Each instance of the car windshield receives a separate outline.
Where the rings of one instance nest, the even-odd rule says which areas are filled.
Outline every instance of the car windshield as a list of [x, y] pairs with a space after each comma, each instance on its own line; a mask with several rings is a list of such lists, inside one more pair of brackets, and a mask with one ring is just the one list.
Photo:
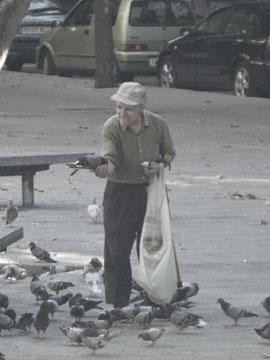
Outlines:
[[195, 20], [192, 11], [189, 7], [186, 2], [179, 0], [150, 0], [146, 2], [144, 1], [133, 1], [131, 5], [130, 20], [129, 18], [130, 25], [135, 26], [189, 26], [194, 25]]
[[69, 11], [72, 6], [78, 1], [76, 0], [31, 0], [31, 2], [29, 8], [29, 13], [33, 14], [36, 13], [44, 12], [48, 13], [54, 13], [59, 14], [57, 13], [65, 14]]

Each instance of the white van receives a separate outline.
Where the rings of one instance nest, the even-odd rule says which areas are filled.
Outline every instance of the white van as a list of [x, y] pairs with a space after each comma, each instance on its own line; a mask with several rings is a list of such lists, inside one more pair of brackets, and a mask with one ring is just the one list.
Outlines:
[[[158, 54], [161, 46], [169, 40], [178, 36], [195, 24], [195, 17], [188, 3], [182, 0], [120, 0], [120, 4], [113, 22], [113, 35], [115, 46], [115, 52], [119, 73], [122, 79], [130, 79], [136, 74], [148, 74], [155, 73]], [[81, 0], [69, 13], [64, 20], [45, 35], [42, 43], [39, 47], [37, 53], [37, 67], [47, 74], [60, 73], [72, 73], [95, 70], [95, 54], [94, 27], [93, 0]]]

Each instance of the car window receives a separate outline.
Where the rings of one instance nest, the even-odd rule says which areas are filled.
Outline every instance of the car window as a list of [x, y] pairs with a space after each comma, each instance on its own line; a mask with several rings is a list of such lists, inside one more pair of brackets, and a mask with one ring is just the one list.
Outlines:
[[58, 11], [58, 13], [65, 14], [71, 9], [71, 7], [75, 5], [75, 3], [79, 0], [31, 0], [29, 8], [29, 12], [32, 13], [39, 12], [43, 12], [47, 11], [52, 10]]
[[243, 34], [251, 36], [257, 35], [261, 33], [261, 22], [259, 16], [251, 9], [247, 8], [243, 8], [235, 12], [226, 26], [225, 33], [227, 35], [234, 35]]
[[221, 10], [218, 10], [220, 11], [214, 13], [213, 15], [208, 17], [199, 24], [196, 29], [196, 34], [199, 35], [209, 36], [214, 35], [220, 35], [224, 33], [224, 30], [225, 24], [228, 18], [231, 13], [231, 9], [229, 8], [225, 8]]
[[93, 2], [91, 1], [84, 1], [78, 5], [70, 15], [66, 18], [65, 23], [66, 26], [85, 26], [90, 25], [93, 13]]
[[148, 1], [133, 1], [131, 5], [129, 23], [133, 26], [186, 26], [193, 25], [195, 20], [191, 9], [186, 2], [179, 0], [150, 0]]

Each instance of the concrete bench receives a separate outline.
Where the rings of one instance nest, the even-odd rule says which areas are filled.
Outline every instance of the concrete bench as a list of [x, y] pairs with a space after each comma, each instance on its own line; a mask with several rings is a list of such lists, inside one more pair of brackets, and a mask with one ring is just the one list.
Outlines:
[[[13, 243], [14, 243], [21, 239], [24, 235], [23, 228], [21, 227], [17, 229], [7, 233], [7, 234], [3, 235], [3, 229], [0, 233], [0, 252], [5, 251], [6, 251], [7, 247]], [[7, 232], [7, 230], [5, 231]]]
[[88, 153], [64, 153], [60, 154], [43, 154], [33, 155], [11, 156], [0, 157], [0, 176], [22, 176], [22, 198], [23, 206], [30, 208], [34, 207], [34, 176], [36, 172], [41, 171], [48, 170], [51, 164], [55, 164], [66, 163], [75, 161], [81, 157], [87, 155], [91, 155]]

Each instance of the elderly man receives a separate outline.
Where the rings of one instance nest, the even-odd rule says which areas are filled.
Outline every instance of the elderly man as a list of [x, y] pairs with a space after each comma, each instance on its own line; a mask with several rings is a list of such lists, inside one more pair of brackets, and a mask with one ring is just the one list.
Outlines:
[[[105, 190], [103, 203], [104, 209], [105, 247], [104, 257], [105, 267], [104, 275], [106, 302], [117, 307], [126, 306], [129, 302], [132, 276], [131, 272], [130, 255], [134, 241], [137, 239], [137, 252], [139, 248], [139, 242], [146, 209], [147, 197], [147, 187], [150, 177], [158, 172], [160, 162], [163, 162], [165, 166], [169, 166], [175, 155], [173, 144], [167, 125], [164, 120], [155, 114], [144, 109], [146, 102], [146, 92], [144, 87], [136, 82], [126, 82], [121, 84], [117, 92], [110, 98], [116, 102], [116, 114], [108, 119], [103, 126], [102, 135], [102, 156], [109, 162], [96, 168], [96, 176], [108, 179]], [[150, 162], [149, 167], [142, 166], [142, 162]]]

